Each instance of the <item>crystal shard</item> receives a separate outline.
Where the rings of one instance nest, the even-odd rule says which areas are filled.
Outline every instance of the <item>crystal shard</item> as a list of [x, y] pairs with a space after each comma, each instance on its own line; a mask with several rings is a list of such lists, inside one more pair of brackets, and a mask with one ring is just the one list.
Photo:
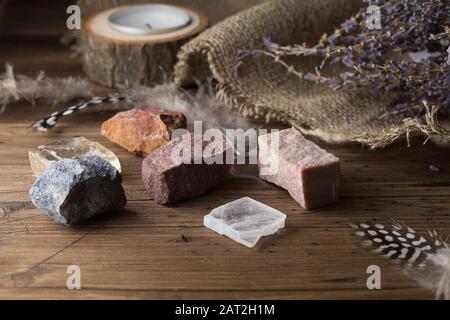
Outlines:
[[339, 174], [340, 172], [340, 163], [339, 159], [305, 138], [297, 129], [288, 129], [258, 137], [259, 153], [258, 164], [259, 162], [260, 177], [265, 180], [275, 184], [287, 190], [290, 194], [300, 205], [306, 209], [312, 209], [332, 204], [338, 201]]
[[286, 215], [277, 210], [248, 197], [245, 197], [214, 209], [208, 215], [204, 217], [204, 226], [222, 235], [224, 235], [245, 246], [253, 248], [262, 237], [276, 233], [285, 226]]
[[45, 171], [55, 162], [64, 159], [81, 156], [96, 155], [108, 162], [120, 172], [121, 172], [121, 168], [120, 161], [114, 153], [100, 144], [89, 140], [83, 137], [70, 138], [72, 139], [61, 140], [51, 144], [40, 146], [34, 150], [29, 151], [29, 158], [32, 170], [36, 177], [40, 176]]

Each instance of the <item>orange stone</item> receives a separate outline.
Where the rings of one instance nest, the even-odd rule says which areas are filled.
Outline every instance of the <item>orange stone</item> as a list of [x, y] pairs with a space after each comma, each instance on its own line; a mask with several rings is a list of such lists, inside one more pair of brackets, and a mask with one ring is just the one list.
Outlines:
[[119, 145], [125, 149], [139, 156], [147, 156], [160, 147], [170, 141], [173, 131], [177, 129], [186, 128], [186, 119], [184, 115], [180, 113], [154, 109], [134, 109], [127, 111], [118, 113], [113, 117], [102, 124], [101, 130], [102, 134], [111, 141]]

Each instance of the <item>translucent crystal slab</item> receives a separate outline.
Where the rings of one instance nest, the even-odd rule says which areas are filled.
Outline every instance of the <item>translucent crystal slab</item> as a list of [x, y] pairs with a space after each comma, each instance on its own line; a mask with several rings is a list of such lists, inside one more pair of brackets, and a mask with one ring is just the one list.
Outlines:
[[277, 210], [248, 197], [245, 197], [214, 209], [209, 214], [204, 217], [204, 226], [222, 235], [225, 235], [239, 243], [252, 249], [261, 238], [275, 233], [280, 229], [284, 228], [285, 224], [286, 215]]
[[33, 150], [29, 151], [29, 158], [32, 170], [35, 176], [40, 176], [50, 165], [59, 160], [67, 158], [71, 158], [81, 156], [96, 155], [107, 161], [121, 173], [121, 166], [118, 158], [113, 152], [100, 144], [89, 140], [83, 137], [70, 138], [72, 139], [61, 140], [54, 143], [41, 146]]

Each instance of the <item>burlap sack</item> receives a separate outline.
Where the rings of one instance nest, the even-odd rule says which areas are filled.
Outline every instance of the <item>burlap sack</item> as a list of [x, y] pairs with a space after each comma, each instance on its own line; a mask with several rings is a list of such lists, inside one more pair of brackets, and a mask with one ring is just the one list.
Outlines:
[[[430, 112], [425, 121], [414, 119], [397, 119], [392, 123], [387, 123], [381, 118], [386, 106], [393, 104], [398, 97], [386, 95], [378, 96], [364, 90], [352, 91], [334, 91], [325, 86], [313, 84], [288, 73], [286, 69], [267, 59], [256, 59], [243, 65], [238, 76], [234, 72], [237, 62], [237, 53], [239, 49], [252, 49], [261, 47], [261, 36], [270, 35], [283, 44], [304, 43], [315, 44], [323, 32], [332, 32], [335, 27], [358, 10], [362, 4], [362, 0], [271, 0], [233, 16], [218, 24], [184, 46], [179, 55], [179, 62], [175, 68], [176, 82], [183, 86], [191, 84], [195, 80], [203, 80], [212, 75], [218, 82], [220, 98], [225, 100], [230, 106], [245, 115], [257, 119], [274, 120], [292, 124], [306, 134], [320, 138], [329, 143], [360, 142], [375, 148], [385, 146], [399, 139], [408, 138], [415, 134], [423, 135], [441, 144], [448, 144], [450, 135], [444, 127], [438, 124], [434, 113]], [[303, 58], [296, 58], [297, 66], [301, 71], [312, 70], [320, 61]]]

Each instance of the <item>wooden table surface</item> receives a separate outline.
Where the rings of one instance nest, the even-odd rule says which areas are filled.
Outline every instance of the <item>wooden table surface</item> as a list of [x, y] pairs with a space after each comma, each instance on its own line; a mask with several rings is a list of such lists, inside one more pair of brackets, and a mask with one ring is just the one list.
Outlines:
[[[0, 299], [29, 298], [139, 298], [162, 299], [257, 299], [261, 298], [288, 299], [350, 299], [433, 298], [432, 293], [420, 287], [387, 262], [359, 247], [348, 227], [348, 222], [377, 221], [388, 223], [392, 217], [424, 232], [429, 227], [448, 235], [450, 228], [450, 150], [417, 144], [413, 149], [400, 144], [381, 151], [372, 151], [356, 146], [330, 146], [326, 147], [342, 160], [341, 199], [338, 204], [324, 209], [307, 212], [297, 205], [286, 191], [249, 179], [231, 178], [206, 195], [171, 206], [161, 206], [148, 199], [141, 182], [141, 159], [133, 156], [100, 136], [99, 127], [113, 112], [88, 112], [81, 122], [79, 117], [68, 119], [47, 135], [33, 133], [29, 129], [30, 124], [54, 109], [42, 103], [32, 107], [23, 102], [8, 107], [0, 118]], [[56, 224], [31, 205], [28, 191], [34, 180], [29, 166], [27, 150], [58, 139], [81, 135], [101, 143], [115, 151], [122, 163], [124, 184], [128, 199], [127, 209], [91, 221], [79, 227], [68, 228]], [[17, 73], [34, 74], [42, 69], [52, 76], [83, 75], [78, 58], [71, 58], [69, 50], [59, 45], [59, 37], [65, 26], [65, 3], [59, 1], [10, 1], [0, 15], [0, 63], [9, 62], [15, 65]], [[288, 214], [286, 227], [280, 234], [263, 239], [255, 249], [248, 249], [203, 227], [203, 216], [213, 208], [244, 196], [249, 196]], [[69, 291], [66, 287], [68, 265], [80, 265], [82, 290]], [[369, 291], [366, 286], [368, 265], [380, 265], [382, 290]], [[428, 169], [432, 163], [443, 170], [438, 173]], [[31, 10], [23, 10], [26, 2]]]

